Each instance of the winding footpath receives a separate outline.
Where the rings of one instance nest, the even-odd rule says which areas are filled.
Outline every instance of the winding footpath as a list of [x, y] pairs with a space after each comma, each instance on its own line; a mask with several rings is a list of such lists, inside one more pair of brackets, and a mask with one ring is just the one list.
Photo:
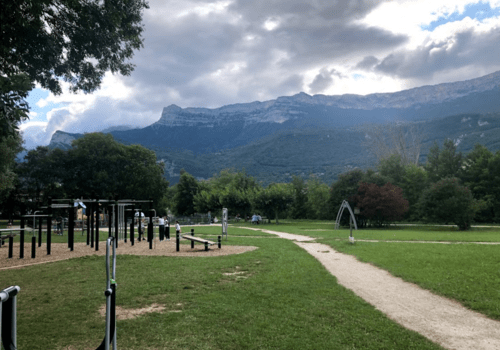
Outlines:
[[467, 309], [457, 302], [434, 294], [415, 285], [393, 276], [384, 270], [367, 263], [360, 262], [353, 256], [337, 252], [329, 246], [313, 242], [315, 239], [311, 237], [267, 230], [253, 229], [278, 236], [282, 238], [292, 240], [322, 263], [325, 268], [337, 279], [339, 284], [349, 289], [379, 310], [392, 320], [409, 329], [417, 332], [447, 349], [468, 350], [489, 350], [500, 349], [500, 322], [488, 318], [480, 313]]

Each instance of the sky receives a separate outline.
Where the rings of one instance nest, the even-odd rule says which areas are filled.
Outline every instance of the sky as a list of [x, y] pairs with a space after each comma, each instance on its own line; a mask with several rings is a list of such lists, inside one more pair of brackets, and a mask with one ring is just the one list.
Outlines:
[[143, 11], [144, 47], [136, 53], [131, 61], [136, 67], [130, 76], [105, 74], [100, 90], [91, 94], [71, 93], [64, 83], [63, 94], [56, 96], [40, 88], [33, 89], [28, 99], [31, 108], [30, 119], [21, 126], [26, 148], [31, 149], [39, 145], [47, 145], [56, 130], [74, 133], [92, 132], [119, 125], [144, 127], [159, 120], [163, 107], [175, 104], [181, 107], [200, 107], [215, 108], [229, 104], [268, 100], [300, 93], [334, 95], [400, 91], [419, 86], [472, 79], [500, 70], [500, 0], [479, 1], [463, 0], [297, 0], [149, 0], [150, 9]]

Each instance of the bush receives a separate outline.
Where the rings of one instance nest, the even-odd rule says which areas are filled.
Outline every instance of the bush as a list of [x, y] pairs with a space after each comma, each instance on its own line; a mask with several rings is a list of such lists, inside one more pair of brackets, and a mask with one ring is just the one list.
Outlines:
[[460, 230], [465, 230], [469, 229], [476, 213], [479, 209], [479, 203], [474, 199], [470, 190], [466, 187], [461, 185], [457, 178], [445, 178], [435, 183], [423, 193], [421, 201], [421, 209], [427, 221], [443, 223], [446, 224], [451, 222], [457, 225]]
[[387, 183], [381, 187], [373, 183], [366, 183], [362, 182], [358, 188], [357, 205], [360, 209], [360, 214], [368, 219], [374, 225], [379, 226], [392, 221], [401, 220], [409, 208], [408, 201], [403, 196], [402, 190], [400, 187]]

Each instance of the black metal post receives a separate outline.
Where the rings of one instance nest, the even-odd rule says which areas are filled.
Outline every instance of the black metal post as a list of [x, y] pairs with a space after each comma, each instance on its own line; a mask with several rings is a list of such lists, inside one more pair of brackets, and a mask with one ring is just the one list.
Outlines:
[[113, 206], [112, 204], [108, 204], [108, 238], [113, 236], [112, 233], [112, 218]]
[[74, 251], [74, 238], [75, 218], [75, 213], [73, 201], [71, 201], [69, 211], [69, 215], [68, 226], [69, 224], [68, 231], [68, 246], [70, 249], [70, 251]]
[[33, 258], [33, 260], [36, 256], [36, 237], [34, 236], [32, 236], [32, 240], [31, 253], [31, 258]]
[[208, 246], [208, 242], [205, 242], [205, 251], [208, 251], [209, 250]]
[[9, 238], [8, 256], [9, 259], [13, 257], [13, 238], [11, 235]]
[[114, 206], [114, 216], [115, 234], [115, 240], [114, 238], [116, 248], [118, 247], [119, 233], [119, 227], [118, 212], [119, 210], [118, 199], [116, 196]]
[[221, 249], [221, 240], [222, 242], [221, 237], [219, 234], [218, 239], [218, 248]]
[[50, 255], [51, 253], [51, 245], [52, 225], [52, 199], [50, 196], [48, 199], [48, 208], [47, 227], [47, 255]]
[[152, 249], [153, 247], [153, 234], [154, 236], [153, 227], [153, 214], [154, 210], [150, 208], [149, 213], [149, 218], [148, 229], [148, 233], [149, 249]]
[[97, 197], [96, 204], [96, 219], [95, 238], [95, 251], [98, 251], [99, 249], [99, 225], [100, 217], [99, 204], [99, 200]]
[[39, 222], [38, 239], [38, 247], [41, 247], [42, 241], [42, 236], [43, 232], [42, 231], [43, 221], [43, 217], [41, 217], [39, 218]]
[[[87, 238], [86, 242], [88, 246], [90, 245], [90, 241], [91, 227], [90, 228], [91, 219], [89, 215], [92, 215], [92, 211], [91, 209], [92, 205], [92, 201], [90, 204], [87, 204], [87, 207], [85, 211], [87, 218]], [[93, 224], [92, 225], [93, 227]]]
[[94, 202], [91, 203], [90, 216], [91, 214], [90, 223], [91, 228], [90, 231], [90, 247], [93, 248], [94, 248], [95, 227], [95, 206]]
[[[194, 229], [191, 229], [191, 235], [194, 237], [195, 236], [194, 231]], [[191, 249], [194, 249], [194, 241], [191, 241]]]
[[141, 218], [142, 216], [142, 212], [143, 211], [139, 210], [138, 215], [138, 241], [140, 242], [142, 238], [143, 240], [142, 233], [142, 222]]
[[166, 231], [166, 236], [167, 240], [170, 240], [170, 222], [169, 219], [167, 224]]
[[23, 208], [21, 213], [21, 217], [20, 228], [21, 229], [20, 234], [20, 257], [18, 258], [23, 259], [24, 257], [24, 249], [25, 231], [25, 223], [24, 212], [24, 208]]
[[134, 243], [134, 218], [133, 216], [131, 221], [130, 228], [130, 238], [131, 244], [133, 247]]

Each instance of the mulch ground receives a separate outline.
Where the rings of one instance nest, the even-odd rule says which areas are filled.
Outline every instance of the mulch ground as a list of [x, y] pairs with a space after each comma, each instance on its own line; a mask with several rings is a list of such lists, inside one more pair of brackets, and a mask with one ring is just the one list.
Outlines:
[[[95, 255], [106, 255], [106, 244], [102, 240], [99, 245], [99, 251], [96, 251], [85, 243], [75, 243], [73, 252], [69, 250], [67, 243], [51, 243], [51, 255], [47, 255], [47, 248], [45, 243], [36, 248], [36, 257], [31, 259], [31, 242], [24, 244], [24, 258], [20, 260], [20, 243], [14, 243], [13, 248], [13, 257], [8, 259], [8, 244], [3, 245], [0, 249], [0, 270], [10, 269], [15, 268], [70, 259], [84, 256]], [[156, 239], [153, 245], [153, 249], [149, 249], [149, 244], [147, 241], [135, 242], [134, 246], [131, 246], [130, 242], [119, 241], [117, 250], [116, 251], [117, 255], [123, 254], [132, 255], [155, 256], [196, 257], [208, 257], [239, 254], [257, 249], [257, 247], [249, 246], [235, 246], [222, 244], [221, 250], [215, 245], [210, 247], [209, 251], [205, 251], [204, 244], [196, 244], [193, 250], [189, 244], [180, 244], [180, 252], [176, 251], [175, 239], [173, 240], [160, 242]]]

